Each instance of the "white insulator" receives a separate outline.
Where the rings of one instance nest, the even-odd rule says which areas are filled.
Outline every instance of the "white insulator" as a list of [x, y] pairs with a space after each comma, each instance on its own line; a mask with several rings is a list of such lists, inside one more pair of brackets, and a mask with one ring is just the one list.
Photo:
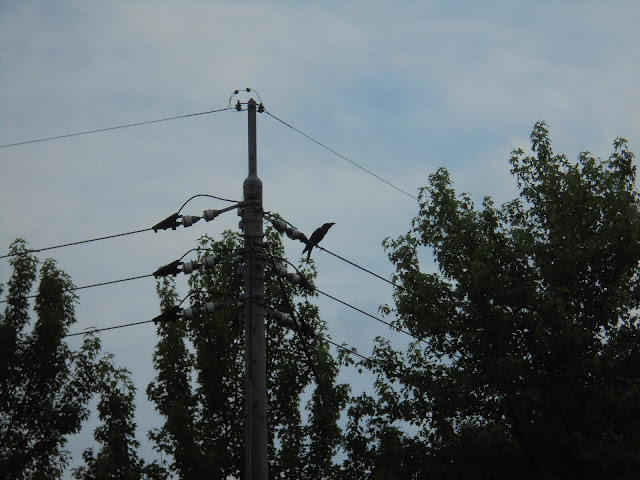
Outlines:
[[185, 275], [193, 273], [196, 270], [200, 267], [200, 265], [192, 261], [188, 261], [190, 262], [185, 262], [182, 264], [183, 268], [183, 272]]
[[204, 312], [207, 313], [211, 314], [212, 313], [216, 310], [216, 305], [212, 302], [207, 302], [204, 307]]
[[301, 232], [295, 228], [287, 228], [286, 233], [286, 235], [290, 238], [294, 240], [301, 238]]
[[277, 266], [276, 264], [275, 269], [277, 276], [282, 278], [286, 276], [288, 272], [286, 266], [278, 265]]
[[216, 218], [220, 213], [219, 210], [208, 209], [208, 210], [203, 211], [203, 217], [207, 222], [212, 220]]
[[189, 227], [193, 225], [194, 221], [193, 217], [190, 215], [185, 215], [181, 217], [181, 222], [185, 228]]
[[217, 258], [213, 256], [208, 256], [210, 257], [205, 257], [202, 261], [203, 266], [208, 269], [210, 269], [214, 267], [218, 262]]
[[286, 275], [287, 280], [288, 280], [293, 284], [297, 284], [299, 283], [301, 278], [300, 277], [297, 273], [291, 272]]
[[287, 314], [280, 312], [273, 312], [276, 320], [279, 325], [295, 330], [301, 329], [302, 325], [299, 321], [292, 318]]
[[287, 223], [284, 221], [280, 219], [272, 219], [271, 222], [275, 229], [280, 232], [284, 232], [287, 228]]
[[191, 307], [184, 309], [182, 313], [182, 318], [185, 320], [193, 319], [197, 314], [197, 309], [195, 309]]
[[293, 326], [293, 322], [291, 318], [287, 314], [280, 312], [274, 312], [276, 320], [281, 325], [290, 327]]

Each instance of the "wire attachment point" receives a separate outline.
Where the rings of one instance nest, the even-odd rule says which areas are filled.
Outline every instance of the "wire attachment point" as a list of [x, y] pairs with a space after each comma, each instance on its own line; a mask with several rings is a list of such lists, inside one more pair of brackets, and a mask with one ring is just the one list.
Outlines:
[[181, 308], [178, 306], [174, 306], [164, 311], [158, 316], [152, 320], [156, 325], [160, 322], [164, 322], [168, 321], [175, 322], [181, 315]]
[[180, 271], [179, 267], [181, 264], [180, 260], [176, 260], [172, 262], [157, 269], [153, 274], [154, 278], [165, 277], [171, 275], [175, 277]]
[[178, 213], [175, 213], [158, 223], [152, 227], [152, 228], [156, 234], [158, 230], [165, 230], [169, 229], [174, 230], [181, 224], [176, 220], [180, 217]]
[[299, 286], [311, 292], [315, 292], [315, 287], [308, 281], [302, 273], [298, 271], [294, 272], [288, 272], [287, 266], [279, 265], [274, 265], [274, 269], [277, 276], [281, 278], [285, 278], [291, 283]]
[[274, 217], [267, 215], [266, 217], [271, 223], [276, 231], [281, 233], [285, 233], [289, 238], [294, 240], [298, 240], [306, 245], [308, 242], [306, 235], [294, 227], [289, 224], [284, 220], [280, 218]]
[[291, 316], [284, 313], [275, 311], [267, 308], [267, 312], [271, 315], [279, 325], [289, 328], [292, 330], [301, 332], [303, 334], [310, 337], [315, 338], [315, 333], [310, 325], [305, 322], [292, 318]]

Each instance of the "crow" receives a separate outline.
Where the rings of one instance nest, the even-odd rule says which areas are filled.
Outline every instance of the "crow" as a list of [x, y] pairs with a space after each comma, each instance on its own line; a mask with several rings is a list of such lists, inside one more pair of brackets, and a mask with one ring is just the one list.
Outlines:
[[308, 252], [307, 259], [308, 261], [310, 258], [311, 252], [314, 246], [317, 246], [318, 244], [324, 237], [330, 228], [336, 223], [331, 222], [330, 223], [326, 223], [314, 231], [311, 236], [306, 243], [306, 245], [302, 253]]

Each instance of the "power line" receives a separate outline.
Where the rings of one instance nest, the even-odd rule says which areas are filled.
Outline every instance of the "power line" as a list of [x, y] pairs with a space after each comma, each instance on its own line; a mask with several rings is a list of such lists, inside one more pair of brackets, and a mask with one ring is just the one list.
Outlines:
[[[147, 274], [143, 275], [116, 280], [103, 282], [84, 286], [78, 287], [74, 287], [58, 291], [50, 292], [44, 292], [45, 295], [56, 295], [69, 292], [102, 286], [119, 283], [140, 279], [150, 277], [154, 274]], [[35, 298], [40, 294], [35, 294], [22, 297], [23, 298]], [[5, 303], [9, 300], [3, 299], [0, 303]]]
[[[312, 286], [315, 291], [324, 295], [377, 321], [386, 325], [392, 329], [406, 334], [419, 342], [424, 343], [426, 339], [420, 339], [407, 330], [394, 325], [361, 309], [322, 291]], [[572, 406], [566, 403], [551, 397], [542, 392], [532, 389], [522, 384], [523, 389], [535, 394], [540, 395], [557, 404], [571, 409]], [[608, 426], [612, 426], [618, 430], [622, 431], [621, 427], [614, 423], [610, 423], [602, 418], [592, 415], [583, 410], [584, 415], [602, 423]], [[516, 384], [512, 378], [499, 373], [494, 370], [485, 367], [484, 369], [487, 373], [511, 383]], [[339, 258], [381, 279], [387, 281], [384, 278], [338, 255], [334, 254], [337, 258]], [[457, 361], [465, 360], [469, 360], [468, 357], [459, 352], [449, 356]], [[443, 341], [455, 351], [457, 348], [450, 340], [445, 337]], [[291, 262], [287, 262], [300, 273], [296, 267]], [[409, 293], [421, 298], [419, 295], [409, 291]], [[579, 375], [581, 372], [575, 370]]]
[[[378, 274], [347, 259], [318, 245], [317, 248], [387, 283], [410, 294], [423, 301], [437, 307], [436, 303], [411, 289], [387, 279]], [[585, 372], [572, 367], [561, 362], [557, 362], [557, 365], [565, 370], [573, 372], [589, 380], [594, 381], [604, 387], [621, 394], [633, 400], [637, 400], [635, 396], [614, 387], [595, 377], [590, 376]], [[489, 332], [501, 335], [506, 335], [510, 332], [501, 332], [490, 328], [472, 319], [467, 319], [470, 323], [479, 327], [484, 328]], [[407, 332], [395, 326], [389, 325], [393, 328], [399, 331]], [[381, 320], [365, 312], [361, 312], [380, 321]], [[415, 339], [422, 342], [425, 339], [420, 339], [409, 333]], [[509, 334], [516, 340], [516, 334], [512, 332]]]
[[[124, 324], [107, 327], [97, 328], [92, 329], [65, 335], [61, 338], [65, 338], [74, 336], [90, 334], [122, 328], [144, 324], [158, 321], [156, 316], [156, 319], [147, 320], [143, 321]], [[236, 295], [220, 292], [195, 292], [195, 291], [188, 294], [179, 302], [178, 307], [188, 298], [194, 294], [199, 293], [208, 293], [232, 297]]]
[[240, 203], [240, 202], [236, 200], [232, 200], [212, 195], [206, 194], [198, 194], [191, 197], [186, 201], [184, 203], [180, 208], [177, 213], [179, 214], [186, 205], [192, 200], [196, 198], [201, 197], [213, 198], [222, 201], [233, 203]]
[[[114, 238], [124, 236], [140, 233], [152, 230], [154, 230], [154, 227], [147, 228], [123, 233], [105, 236], [92, 239], [79, 241], [48, 247], [37, 249], [30, 249], [20, 252], [7, 254], [0, 256], [0, 259], [31, 253], [35, 253], [64, 247], [71, 246]], [[198, 194], [191, 197], [186, 201], [183, 204], [175, 215], [177, 216], [184, 207], [192, 200], [198, 197], [205, 197], [232, 203], [240, 203], [237, 201], [228, 199], [213, 195], [205, 194]]]
[[347, 259], [319, 245], [315, 245], [315, 247], [355, 267], [383, 281], [395, 287], [400, 288], [406, 291], [415, 295], [419, 295], [418, 294], [407, 289], [401, 285], [399, 285], [390, 280], [387, 279], [378, 274]]
[[392, 183], [381, 177], [359, 164], [317, 140], [277, 117], [265, 109], [267, 114], [279, 122], [322, 147], [372, 176], [404, 194], [417, 201], [418, 198]]
[[381, 323], [387, 326], [392, 329], [405, 334], [411, 337], [419, 342], [423, 342], [426, 340], [415, 337], [412, 333], [407, 330], [397, 326], [363, 310], [348, 303], [338, 298], [316, 288], [315, 287], [315, 291], [327, 297], [352, 309]]
[[100, 328], [67, 334], [62, 337], [63, 338], [71, 337], [81, 335], [86, 335], [100, 332], [133, 326], [138, 325], [149, 323], [153, 322], [153, 320], [148, 320], [126, 324], [119, 325], [108, 327]]
[[[46, 292], [46, 294], [58, 294], [80, 290], [90, 288], [125, 282], [149, 277], [155, 276], [155, 273], [151, 273], [138, 276], [115, 280], [98, 283], [79, 287], [73, 287], [71, 288], [53, 292]], [[192, 248], [185, 253], [177, 262], [179, 262], [187, 255], [191, 252], [196, 251], [203, 250], [207, 251], [207, 249], [196, 248]], [[38, 296], [38, 294], [24, 296], [23, 298], [34, 298]], [[5, 303], [8, 301], [5, 299], [0, 301], [0, 303]], [[212, 293], [221, 294], [218, 292], [214, 292]]]
[[[423, 343], [426, 341], [417, 337], [407, 330], [403, 329], [392, 324], [363, 310], [318, 289], [314, 287], [314, 290], [348, 307], [377, 321], [386, 325], [392, 329], [404, 333], [419, 342]], [[535, 394], [540, 395], [561, 406], [568, 408], [573, 408], [567, 403], [563, 402], [544, 393], [533, 389], [524, 384], [520, 386], [525, 390]], [[583, 410], [583, 414], [587, 417], [600, 422], [608, 426], [612, 426], [619, 431], [623, 431], [621, 427], [614, 423], [609, 422], [599, 417], [593, 415]], [[518, 386], [513, 379], [492, 369], [484, 367], [484, 370], [489, 374], [508, 382]], [[468, 360], [468, 357], [460, 353], [458, 353], [450, 356], [457, 361], [464, 360]], [[454, 349], [457, 347], [449, 340], [444, 338], [445, 343]]]
[[225, 111], [231, 109], [228, 107], [219, 109], [188, 114], [147, 121], [140, 122], [104, 128], [55, 136], [30, 140], [7, 144], [0, 145], [0, 148], [4, 148], [28, 144], [48, 141], [65, 138], [102, 132], [113, 130], [126, 128], [143, 125], [185, 118], [209, 114]]
[[[376, 359], [363, 355], [352, 349], [347, 348], [344, 344], [338, 344], [327, 337], [322, 335], [317, 335], [317, 337], [327, 342], [350, 355], [353, 355], [372, 364], [376, 364], [382, 367], [386, 367], [381, 362]], [[143, 321], [100, 328], [64, 335], [63, 338], [81, 335], [86, 335], [106, 331], [129, 327], [154, 322], [152, 320]], [[607, 466], [621, 471], [621, 468], [589, 453], [575, 450], [574, 448], [562, 442], [552, 439], [551, 441], [557, 445], [567, 449], [578, 455], [589, 458]], [[548, 437], [539, 434], [528, 427], [511, 422], [513, 426], [526, 430], [544, 440], [548, 440]], [[431, 385], [430, 388], [450, 398], [452, 396], [447, 392]], [[402, 367], [402, 374], [412, 370], [406, 367]], [[509, 429], [509, 427], [501, 422], [497, 422], [503, 425]]]
[[30, 249], [20, 252], [7, 254], [0, 256], [0, 259], [32, 253], [35, 253], [44, 251], [87, 243], [109, 239], [119, 237], [140, 233], [152, 230], [152, 228], [147, 228], [138, 230], [91, 239], [79, 241], [53, 246], [37, 249]]
[[[284, 286], [282, 279], [279, 275], [275, 275], [283, 297], [293, 321], [294, 328], [313, 374], [317, 385], [320, 390], [325, 406], [329, 408], [331, 413], [333, 414], [333, 409], [325, 389], [321, 378], [318, 372], [314, 361], [308, 348], [307, 343], [301, 328], [298, 325], [297, 317], [292, 304]], [[267, 247], [266, 252], [275, 266], [275, 260], [269, 249]]]
[[[436, 307], [436, 303], [420, 294], [400, 284], [395, 283], [368, 269], [357, 264], [356, 263], [328, 250], [322, 246], [316, 245], [317, 248], [385, 282], [412, 295], [421, 300]], [[604, 387], [621, 394], [632, 400], [636, 400], [635, 396], [616, 388], [597, 378], [591, 376], [587, 373], [572, 367], [561, 362], [557, 362], [557, 366], [577, 374], [588, 380], [594, 381]], [[335, 298], [334, 299], [362, 313], [390, 326], [390, 327], [408, 334], [422, 343], [425, 339], [420, 339], [408, 332], [390, 324], [372, 315]], [[469, 322], [490, 332], [501, 335], [506, 334], [492, 329], [469, 318]], [[294, 229], [296, 228], [293, 224], [270, 212], [265, 212], [265, 214], [272, 217], [281, 219]], [[516, 340], [516, 334], [512, 332], [511, 335]], [[445, 339], [446, 343], [451, 346], [451, 342]], [[289, 262], [293, 267], [297, 269], [291, 262]]]

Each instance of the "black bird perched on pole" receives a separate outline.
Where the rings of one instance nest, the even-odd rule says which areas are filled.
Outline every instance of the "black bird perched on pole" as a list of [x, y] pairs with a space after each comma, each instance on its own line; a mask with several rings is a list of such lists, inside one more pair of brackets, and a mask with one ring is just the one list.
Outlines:
[[311, 236], [306, 243], [306, 245], [302, 253], [308, 252], [307, 259], [308, 261], [310, 258], [311, 252], [314, 246], [317, 246], [319, 242], [323, 239], [330, 228], [336, 223], [331, 222], [330, 223], [326, 223], [314, 231]]

